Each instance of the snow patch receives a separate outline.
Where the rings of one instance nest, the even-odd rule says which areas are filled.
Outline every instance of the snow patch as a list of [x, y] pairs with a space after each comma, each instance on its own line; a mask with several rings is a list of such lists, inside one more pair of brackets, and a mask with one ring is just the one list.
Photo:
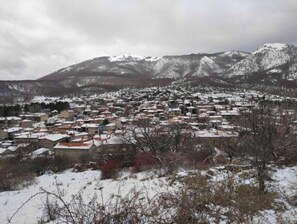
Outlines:
[[151, 62], [159, 60], [161, 58], [157, 57], [143, 56], [131, 55], [123, 54], [125, 55], [115, 56], [111, 56], [107, 59], [111, 62], [124, 61], [146, 61]]
[[250, 53], [240, 51], [232, 50], [233, 51], [228, 51], [222, 54], [225, 56], [233, 57], [234, 56], [238, 56], [245, 57], [249, 55]]
[[288, 47], [288, 45], [281, 43], [269, 43], [265, 44], [251, 54], [255, 54], [259, 53], [263, 51], [270, 50], [281, 51]]

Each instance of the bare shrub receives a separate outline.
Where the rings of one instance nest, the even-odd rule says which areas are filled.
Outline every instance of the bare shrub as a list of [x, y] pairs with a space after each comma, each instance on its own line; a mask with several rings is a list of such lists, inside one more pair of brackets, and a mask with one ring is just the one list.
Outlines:
[[203, 168], [207, 167], [214, 162], [212, 161], [213, 157], [213, 149], [208, 145], [200, 145], [198, 149], [192, 150], [189, 151], [184, 154], [186, 155], [185, 162], [185, 166], [196, 168]]
[[154, 154], [153, 156], [153, 153], [150, 153], [140, 152], [136, 155], [133, 167], [135, 172], [141, 172], [139, 171], [149, 170], [153, 168], [157, 167], [158, 163], [157, 159], [156, 158]]
[[92, 158], [90, 154], [84, 154], [80, 156], [79, 161], [80, 163], [85, 164], [93, 160], [92, 159]]
[[4, 191], [15, 190], [19, 188], [24, 187], [31, 184], [34, 180], [35, 176], [34, 172], [31, 171], [29, 165], [23, 162], [19, 162], [18, 164], [12, 164], [8, 162], [2, 162], [0, 166], [0, 191]]
[[72, 166], [72, 162], [70, 160], [67, 156], [55, 156], [50, 162], [50, 166], [51, 170], [53, 170], [55, 172], [60, 172], [71, 167]]
[[38, 175], [41, 175], [46, 171], [50, 169], [51, 159], [52, 158], [44, 157], [38, 157], [34, 159], [29, 161], [30, 167], [30, 169]]
[[181, 181], [185, 184], [174, 192], [167, 193], [163, 193], [158, 202], [160, 208], [167, 209], [168, 215], [173, 221], [173, 223], [183, 223], [183, 221], [187, 223], [210, 223], [208, 222], [218, 223], [223, 221], [233, 223], [252, 223], [256, 216], [260, 216], [260, 212], [264, 210], [273, 208], [276, 195], [274, 192], [269, 192], [265, 194], [258, 195], [257, 188], [247, 185], [238, 185], [232, 176], [222, 181], [212, 182], [207, 176], [195, 175], [186, 177]]
[[102, 179], [116, 178], [118, 169], [119, 169], [121, 165], [119, 161], [117, 160], [109, 160], [101, 166], [100, 169], [102, 172], [101, 180]]
[[46, 222], [53, 221], [57, 219], [59, 214], [59, 207], [57, 201], [50, 201], [49, 196], [48, 194], [46, 197], [46, 201], [43, 203], [44, 207], [44, 213], [46, 217], [45, 216], [46, 221], [45, 219]]
[[[179, 179], [179, 183], [178, 187], [168, 189], [154, 195], [149, 196], [146, 189], [137, 190], [133, 189], [128, 193], [124, 195], [119, 188], [118, 192], [110, 196], [107, 200], [103, 200], [103, 195], [102, 188], [100, 188], [98, 194], [87, 200], [82, 197], [84, 188], [75, 195], [68, 202], [64, 200], [62, 190], [55, 193], [44, 190], [32, 196], [26, 203], [35, 196], [41, 194], [46, 194], [47, 198], [44, 204], [45, 217], [45, 221], [55, 221], [58, 223], [70, 223], [74, 224], [89, 223], [155, 223], [161, 224], [172, 223], [219, 223], [223, 222], [228, 223], [249, 223], [262, 222], [261, 215], [261, 211], [268, 209], [274, 209], [277, 194], [273, 192], [269, 192], [265, 194], [257, 194], [257, 188], [252, 186], [239, 184], [236, 182], [233, 176], [229, 176], [223, 180], [219, 181], [213, 181], [210, 177], [198, 174], [190, 174]], [[9, 219], [12, 219], [17, 212]]]

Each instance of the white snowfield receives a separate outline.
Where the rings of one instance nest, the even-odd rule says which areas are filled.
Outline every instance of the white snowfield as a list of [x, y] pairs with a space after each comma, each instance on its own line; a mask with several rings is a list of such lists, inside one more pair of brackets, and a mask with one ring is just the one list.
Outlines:
[[[121, 194], [123, 196], [128, 195], [130, 191], [143, 189], [151, 197], [162, 190], [167, 190], [165, 178], [150, 178], [154, 173], [144, 173], [134, 174], [131, 178], [128, 173], [123, 174], [119, 180], [100, 180], [101, 176], [101, 171], [88, 171], [76, 173], [71, 171], [67, 171], [59, 174], [46, 174], [36, 178], [35, 183], [18, 191], [9, 191], [0, 193], [0, 223], [3, 224], [8, 223], [8, 220], [18, 209], [24, 203], [31, 197], [44, 189], [49, 192], [55, 193], [62, 192], [64, 202], [70, 202], [74, 196], [81, 192], [84, 201], [87, 203], [96, 195], [100, 203], [102, 198], [104, 202], [108, 201], [112, 195], [117, 195]], [[10, 222], [16, 224], [33, 224], [38, 223], [38, 221], [45, 218], [44, 209], [44, 205], [46, 201], [46, 194], [40, 194], [28, 201], [15, 215]], [[50, 201], [54, 198], [50, 196]]]
[[[152, 172], [145, 172], [134, 174], [127, 172], [123, 172], [117, 180], [101, 180], [101, 171], [88, 171], [76, 173], [68, 171], [58, 174], [46, 174], [36, 178], [35, 183], [17, 191], [0, 192], [0, 224], [8, 223], [8, 219], [12, 217], [15, 212], [23, 205], [23, 206], [14, 216], [10, 222], [14, 224], [36, 224], [40, 219], [45, 219], [44, 206], [46, 199], [46, 194], [40, 194], [30, 199], [34, 195], [45, 190], [49, 192], [56, 193], [60, 192], [64, 201], [69, 202], [76, 196], [81, 193], [83, 200], [87, 204], [96, 196], [99, 203], [106, 203], [114, 195], [126, 196], [134, 190], [142, 190], [146, 196], [151, 198], [155, 195], [162, 192], [167, 192], [171, 190], [176, 189], [177, 185], [170, 186], [169, 181], [165, 177], [159, 178]], [[275, 190], [275, 189], [288, 196], [296, 195], [297, 189], [297, 166], [281, 169], [277, 169], [272, 176], [273, 180], [270, 187]], [[275, 210], [267, 210], [262, 213], [267, 223], [277, 223]], [[288, 207], [283, 216], [292, 220], [296, 217], [296, 212], [293, 207]], [[227, 174], [217, 170], [217, 176], [214, 176], [214, 180], [223, 180]], [[180, 171], [177, 175], [182, 176], [188, 175], [188, 171]], [[54, 200], [50, 195], [49, 200]], [[216, 171], [216, 168], [211, 169]], [[29, 199], [31, 200], [24, 204]], [[57, 223], [54, 221], [51, 223]]]
[[125, 54], [123, 55], [115, 56], [111, 56], [107, 59], [111, 62], [124, 61], [142, 61], [142, 60], [150, 62], [156, 61], [160, 59], [159, 57], [142, 56], [133, 55]]

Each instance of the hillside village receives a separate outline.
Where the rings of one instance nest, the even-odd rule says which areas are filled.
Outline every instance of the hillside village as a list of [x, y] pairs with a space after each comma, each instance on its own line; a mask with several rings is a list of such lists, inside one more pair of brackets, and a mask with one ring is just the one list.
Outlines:
[[3, 0], [0, 11], [0, 224], [297, 224], [297, 12], [297, 0], [251, 1], [205, 1], [201, 0], [139, 1], [73, 1]]
[[[73, 197], [68, 204], [77, 203], [80, 197], [94, 198], [95, 207], [105, 203], [111, 203], [109, 212], [114, 213], [113, 194], [119, 194], [129, 200], [140, 197], [144, 190], [150, 192], [151, 196], [141, 203], [149, 204], [153, 211], [165, 202], [162, 197], [156, 197], [157, 204], [151, 205], [151, 200], [160, 191], [171, 195], [169, 188], [175, 190], [168, 202], [176, 197], [182, 197], [182, 188], [191, 194], [185, 198], [191, 201], [197, 192], [202, 198], [209, 195], [202, 189], [214, 188], [213, 193], [218, 193], [205, 200], [205, 204], [215, 203], [243, 214], [249, 214], [244, 218], [237, 218], [240, 222], [249, 218], [256, 220], [260, 218], [275, 220], [279, 218], [277, 212], [278, 206], [285, 206], [283, 211], [288, 212], [288, 217], [294, 220], [295, 208], [295, 190], [290, 190], [291, 182], [295, 178], [296, 150], [296, 99], [292, 98], [266, 94], [252, 90], [241, 90], [199, 87], [192, 87], [177, 84], [165, 87], [154, 87], [139, 89], [128, 88], [98, 95], [84, 95], [58, 98], [39, 96], [25, 104], [13, 106], [21, 112], [16, 116], [0, 117], [0, 144], [1, 180], [0, 189], [1, 207], [3, 215], [2, 221], [14, 219], [18, 224], [32, 219], [46, 223], [65, 218], [63, 214], [65, 207], [42, 197], [32, 199], [34, 204], [41, 205], [32, 212], [30, 206], [22, 208], [33, 195], [46, 193], [47, 197], [52, 194], [57, 194], [61, 201], [69, 196]], [[261, 137], [252, 137], [248, 134], [246, 139], [240, 135], [246, 130], [241, 120], [257, 108], [263, 108], [265, 104], [269, 109], [263, 114], [256, 115], [256, 124], [262, 124], [258, 118], [263, 119], [269, 126], [268, 130], [276, 130], [269, 142], [275, 146], [269, 151], [263, 151], [263, 155], [258, 153], [265, 149], [266, 133]], [[220, 195], [220, 190], [230, 191], [229, 180], [238, 190], [230, 193], [230, 197], [244, 197], [247, 201], [243, 205], [248, 207], [241, 210], [240, 204], [225, 205], [227, 197], [215, 202], [210, 201]], [[205, 213], [215, 218], [217, 210], [200, 210], [202, 221]], [[233, 214], [225, 214], [218, 220], [232, 220]], [[189, 212], [189, 216], [196, 211], [196, 201]], [[193, 190], [195, 181], [199, 181], [199, 191]], [[160, 216], [143, 215], [147, 220], [156, 218]], [[106, 198], [101, 203], [97, 199], [101, 193]], [[54, 216], [50, 216], [52, 206], [57, 209]], [[128, 214], [138, 205], [133, 202]], [[273, 110], [283, 104], [287, 105], [281, 110]], [[273, 208], [275, 214], [263, 214]], [[267, 176], [253, 176], [267, 171]], [[124, 193], [115, 191], [123, 185]], [[265, 164], [265, 170], [259, 169], [261, 162]], [[277, 124], [270, 120], [270, 116], [276, 118]], [[271, 183], [270, 174], [276, 181]], [[272, 109], [274, 114], [266, 115]], [[16, 204], [12, 198], [19, 198]], [[80, 189], [88, 189], [84, 194]], [[271, 173], [272, 165], [276, 171]], [[110, 190], [103, 193], [102, 188]], [[178, 204], [182, 209], [186, 205]], [[282, 193], [281, 188], [288, 190]], [[209, 179], [206, 183], [203, 178]], [[263, 134], [261, 129], [258, 134]]]
[[[146, 122], [151, 126], [163, 127], [177, 125], [183, 129], [185, 134], [200, 141], [211, 141], [215, 139], [236, 138], [237, 134], [233, 121], [254, 106], [264, 97], [260, 93], [252, 92], [233, 94], [213, 94], [192, 92], [184, 89], [152, 87], [144, 89], [126, 89], [115, 92], [98, 95], [87, 98], [75, 98], [71, 100], [69, 109], [61, 111], [41, 111], [37, 113], [23, 113], [16, 117], [0, 117], [1, 128], [0, 133], [1, 144], [0, 153], [1, 157], [13, 156], [23, 152], [30, 158], [41, 156], [51, 156], [55, 155], [66, 156], [74, 162], [79, 162], [81, 157], [88, 155], [102, 154], [115, 155], [128, 153], [127, 149], [133, 150], [133, 146], [126, 141], [129, 137], [129, 130], [134, 129], [142, 122]], [[46, 102], [45, 98], [37, 98], [31, 102]], [[272, 96], [276, 101], [278, 96]]]

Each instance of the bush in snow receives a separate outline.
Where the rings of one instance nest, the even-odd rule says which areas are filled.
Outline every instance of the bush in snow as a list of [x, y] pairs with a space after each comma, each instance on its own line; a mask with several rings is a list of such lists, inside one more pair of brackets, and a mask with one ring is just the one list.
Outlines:
[[31, 183], [34, 180], [35, 176], [34, 172], [30, 171], [30, 166], [25, 162], [20, 162], [16, 164], [9, 161], [1, 161], [0, 166], [0, 191], [16, 190], [17, 189], [21, 187]]
[[102, 172], [102, 176], [101, 178], [103, 179], [116, 178], [118, 170], [121, 166], [120, 162], [117, 160], [112, 160], [114, 159], [110, 160], [109, 160], [103, 164], [100, 168], [101, 172]]
[[140, 152], [136, 155], [133, 167], [135, 172], [138, 172], [151, 169], [157, 167], [158, 163], [157, 159], [154, 153], [148, 152]]

